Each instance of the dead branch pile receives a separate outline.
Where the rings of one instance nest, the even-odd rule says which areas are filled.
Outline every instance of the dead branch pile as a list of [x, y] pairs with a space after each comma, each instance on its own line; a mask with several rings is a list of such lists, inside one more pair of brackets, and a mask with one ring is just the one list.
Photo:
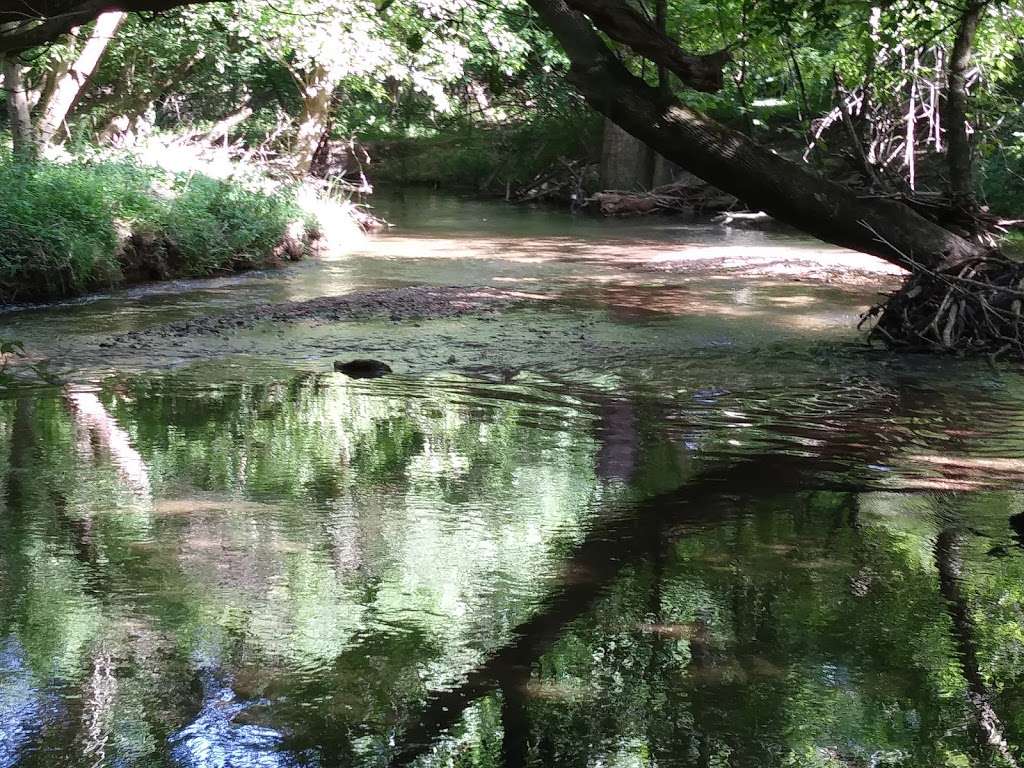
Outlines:
[[608, 216], [629, 216], [656, 213], [685, 212], [718, 213], [737, 207], [737, 199], [692, 176], [685, 179], [644, 192], [637, 192], [610, 190], [597, 193], [587, 198], [586, 203], [598, 206], [602, 214]]
[[[596, 164], [571, 160], [560, 157], [558, 163], [540, 172], [517, 190], [513, 189], [510, 181], [506, 183], [505, 194], [506, 200], [523, 203], [528, 202], [567, 202], [578, 204], [585, 198], [585, 189], [592, 188], [597, 183], [598, 169]], [[486, 188], [493, 182], [497, 172], [482, 185]]]
[[1006, 357], [1024, 361], [1024, 319], [1021, 314], [1024, 303], [1024, 264], [995, 254], [961, 263], [951, 270], [937, 271], [921, 267], [915, 271], [902, 287], [866, 313], [861, 320], [861, 325], [875, 320], [868, 338], [879, 339], [892, 348], [968, 353], [985, 353], [993, 358]]
[[[859, 168], [868, 186], [875, 189], [893, 188], [915, 191], [919, 188], [919, 176], [933, 177], [937, 171], [920, 166], [922, 158], [930, 152], [941, 154], [944, 147], [941, 110], [948, 87], [946, 66], [948, 54], [942, 45], [933, 44], [917, 47], [900, 43], [888, 48], [883, 46], [877, 53], [871, 68], [881, 80], [847, 88], [838, 74], [834, 74], [837, 105], [827, 115], [812, 122], [812, 132], [804, 159], [817, 149], [830, 129], [843, 126], [853, 151], [854, 166]], [[969, 74], [968, 88], [981, 76], [976, 66]]]

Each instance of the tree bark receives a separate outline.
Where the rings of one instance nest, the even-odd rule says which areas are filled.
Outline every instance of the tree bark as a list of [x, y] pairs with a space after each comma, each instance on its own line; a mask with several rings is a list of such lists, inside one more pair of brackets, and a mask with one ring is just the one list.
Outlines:
[[653, 152], [645, 144], [610, 120], [605, 120], [603, 133], [600, 172], [600, 182], [602, 190], [644, 191], [650, 188], [653, 175]]
[[974, 39], [986, 6], [986, 1], [968, 0], [961, 15], [948, 66], [948, 88], [944, 123], [947, 145], [947, 160], [951, 201], [955, 208], [969, 211], [974, 208], [973, 171], [973, 162], [967, 115], [969, 98], [968, 83]]
[[648, 19], [619, 0], [567, 0], [571, 8], [587, 15], [611, 38], [626, 45], [639, 55], [644, 56], [673, 72], [685, 84], [699, 91], [715, 92], [721, 89], [723, 84], [722, 66], [732, 59], [727, 49], [700, 55], [682, 51], [671, 38]]
[[591, 106], [678, 165], [778, 219], [830, 243], [865, 252], [912, 270], [918, 265], [941, 269], [985, 254], [985, 249], [925, 219], [907, 206], [893, 200], [861, 197], [854, 191], [828, 180], [807, 167], [784, 159], [740, 133], [724, 127], [703, 114], [672, 99], [662, 98], [657, 91], [629, 73], [612, 53], [586, 19], [562, 0], [528, 0], [562, 45], [571, 62], [569, 77]]
[[101, 58], [127, 15], [122, 12], [109, 12], [98, 17], [92, 32], [80, 54], [68, 70], [57, 81], [50, 98], [42, 104], [37, 130], [37, 140], [42, 146], [51, 142], [83, 89], [95, 71]]
[[41, 87], [33, 94], [35, 100], [30, 99], [30, 105], [33, 110], [41, 104], [46, 104], [51, 100], [59, 82], [66, 76], [72, 65], [75, 55], [76, 45], [75, 47], [74, 31], [65, 39], [69, 49], [66, 54], [55, 61], [45, 75]]
[[14, 157], [29, 161], [36, 156], [37, 150], [32, 127], [28, 98], [22, 75], [22, 64], [16, 53], [3, 57], [4, 89], [6, 93], [6, 102], [9, 126], [12, 136]]
[[292, 152], [294, 172], [301, 177], [308, 174], [312, 165], [315, 153], [328, 126], [331, 101], [336, 82], [324, 66], [316, 65], [310, 75], [301, 81], [303, 108]]

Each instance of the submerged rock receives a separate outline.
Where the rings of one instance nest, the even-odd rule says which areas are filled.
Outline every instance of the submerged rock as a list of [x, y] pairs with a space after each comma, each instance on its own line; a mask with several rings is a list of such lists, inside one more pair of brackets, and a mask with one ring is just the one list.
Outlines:
[[346, 362], [335, 361], [333, 365], [335, 371], [340, 372], [351, 378], [373, 378], [380, 377], [392, 372], [391, 367], [385, 363], [381, 361], [370, 359], [356, 359]]

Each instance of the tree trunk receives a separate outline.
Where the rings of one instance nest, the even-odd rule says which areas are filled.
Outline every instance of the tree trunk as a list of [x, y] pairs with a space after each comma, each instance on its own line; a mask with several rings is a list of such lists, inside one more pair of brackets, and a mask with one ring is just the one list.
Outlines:
[[34, 110], [41, 104], [47, 104], [53, 96], [58, 84], [68, 73], [72, 65], [75, 51], [75, 43], [74, 32], [65, 39], [69, 48], [66, 55], [54, 61], [45, 75], [41, 87], [35, 90], [33, 94], [34, 99], [30, 99], [30, 107]]
[[742, 134], [717, 123], [705, 115], [674, 100], [665, 98], [627, 71], [587, 21], [562, 0], [528, 0], [557, 38], [571, 60], [570, 79], [595, 109], [669, 159], [708, 182], [783, 221], [828, 242], [871, 254], [909, 269], [919, 266], [941, 268], [984, 255], [984, 249], [922, 217], [910, 208], [894, 200], [864, 198], [848, 188], [828, 180], [807, 167], [786, 160]]
[[38, 142], [43, 145], [50, 143], [62, 125], [83, 88], [95, 71], [102, 56], [116, 32], [123, 22], [126, 14], [122, 12], [107, 12], [97, 18], [94, 28], [82, 51], [66, 73], [57, 82], [49, 99], [41, 105], [41, 114], [38, 122], [37, 137]]
[[653, 175], [653, 154], [650, 148], [610, 120], [606, 120], [604, 125], [600, 174], [600, 183], [603, 190], [642, 191], [650, 188]]
[[28, 98], [22, 76], [22, 64], [16, 53], [3, 57], [4, 89], [6, 93], [6, 101], [9, 126], [12, 136], [14, 157], [28, 161], [36, 157], [36, 144], [32, 127]]
[[296, 175], [302, 177], [308, 174], [312, 166], [315, 153], [328, 126], [331, 101], [336, 82], [323, 66], [317, 65], [302, 84], [303, 110], [292, 152], [294, 170]]
[[947, 144], [947, 159], [951, 200], [954, 207], [968, 212], [974, 208], [973, 163], [967, 115], [968, 103], [968, 77], [971, 67], [971, 59], [974, 38], [987, 3], [976, 0], [968, 0], [961, 15], [948, 67], [948, 90], [944, 122]]

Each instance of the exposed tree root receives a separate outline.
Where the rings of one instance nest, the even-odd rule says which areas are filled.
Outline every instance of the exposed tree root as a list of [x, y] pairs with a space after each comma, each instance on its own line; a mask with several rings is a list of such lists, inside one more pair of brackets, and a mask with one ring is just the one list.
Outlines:
[[992, 359], [1005, 358], [1024, 360], [1024, 319], [1021, 314], [1024, 303], [1024, 264], [994, 254], [989, 256], [964, 261], [951, 270], [937, 271], [921, 268], [915, 270], [901, 288], [864, 314], [860, 326], [874, 319], [868, 339], [881, 339], [889, 348], [915, 349], [947, 352], [988, 354]]

